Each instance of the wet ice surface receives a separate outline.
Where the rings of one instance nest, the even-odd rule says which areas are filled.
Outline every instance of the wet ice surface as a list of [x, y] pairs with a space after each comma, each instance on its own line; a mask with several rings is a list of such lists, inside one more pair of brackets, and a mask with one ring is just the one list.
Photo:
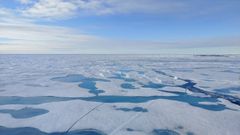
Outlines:
[[238, 135], [240, 130], [240, 56], [232, 55], [222, 57], [216, 56], [192, 56], [188, 55], [170, 56], [148, 55], [0, 55], [0, 135], [20, 135], [28, 133], [30, 135], [78, 135], [82, 134], [86, 135], [102, 135], [106, 134], [119, 135], [143, 135], [147, 134], [154, 135], [200, 135], [204, 134], [223, 135], [227, 134]]

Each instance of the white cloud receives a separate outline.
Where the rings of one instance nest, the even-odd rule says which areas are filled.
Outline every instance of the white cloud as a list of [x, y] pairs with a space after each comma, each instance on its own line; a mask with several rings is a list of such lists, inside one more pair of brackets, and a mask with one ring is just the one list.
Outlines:
[[[3, 51], [18, 50], [19, 52], [32, 50], [39, 51], [47, 51], [45, 52], [57, 51], [62, 52], [60, 51], [74, 47], [78, 48], [85, 47], [85, 44], [89, 42], [93, 42], [98, 39], [97, 37], [85, 34], [80, 34], [69, 28], [62, 27], [46, 26], [42, 25], [30, 24], [29, 23], [25, 25], [0, 23], [0, 40], [1, 45], [0, 46], [0, 50]], [[2, 38], [3, 41], [1, 41]]]
[[33, 2], [32, 0], [18, 0], [20, 3], [25, 4], [29, 4]]
[[37, 0], [39, 1], [35, 1], [35, 3], [28, 6], [24, 8], [21, 12], [26, 16], [36, 17], [49, 18], [59, 19], [60, 18], [68, 17], [79, 14], [82, 15], [88, 14], [97, 15], [101, 15], [121, 13], [159, 13], [174, 12], [182, 10], [185, 10], [186, 4], [186, 3], [181, 2], [174, 0], [175, 1], [153, 0], [67, 0], [69, 1], [63, 0]]
[[191, 1], [187, 0], [20, 0], [24, 5], [20, 11], [23, 15], [30, 17], [42, 18], [55, 19], [60, 19], [72, 17], [76, 15], [78, 16], [87, 15], [100, 15], [123, 14], [127, 14], [136, 13], [143, 14], [141, 13], [160, 14], [174, 15], [187, 16], [202, 16], [210, 14], [219, 13], [224, 13], [229, 11], [229, 9], [238, 9], [239, 1], [230, 1], [226, 0], [216, 1], [209, 1], [209, 2], [198, 0]]
[[59, 0], [41, 0], [36, 3], [32, 5], [24, 10], [22, 10], [22, 13], [27, 16], [37, 17], [50, 18], [60, 18], [70, 16], [72, 16], [77, 9], [77, 5], [69, 1]]
[[33, 52], [52, 52], [56, 51], [60, 52], [68, 49], [72, 47], [76, 47], [78, 48], [85, 47], [86, 42], [94, 42], [99, 39], [98, 37], [86, 34], [80, 33], [71, 28], [45, 25], [42, 25], [34, 23], [34, 20], [25, 19], [17, 16], [10, 10], [0, 9], [0, 53], [13, 52], [26, 52], [24, 53]]

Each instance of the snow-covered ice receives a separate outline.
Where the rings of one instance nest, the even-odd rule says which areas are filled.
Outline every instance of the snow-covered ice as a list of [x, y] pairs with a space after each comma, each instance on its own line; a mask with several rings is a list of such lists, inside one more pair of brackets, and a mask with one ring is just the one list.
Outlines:
[[114, 135], [203, 135], [207, 134], [212, 135], [239, 135], [240, 131], [240, 55], [226, 55], [222, 56], [214, 55], [177, 55], [173, 56], [161, 55], [0, 55], [0, 135], [58, 135], [62, 134], [71, 135], [106, 135], [104, 134]]

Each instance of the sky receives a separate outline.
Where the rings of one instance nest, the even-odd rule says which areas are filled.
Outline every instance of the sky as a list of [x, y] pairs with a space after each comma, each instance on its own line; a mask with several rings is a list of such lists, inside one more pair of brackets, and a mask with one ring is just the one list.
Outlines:
[[0, 54], [240, 54], [240, 0], [0, 0]]

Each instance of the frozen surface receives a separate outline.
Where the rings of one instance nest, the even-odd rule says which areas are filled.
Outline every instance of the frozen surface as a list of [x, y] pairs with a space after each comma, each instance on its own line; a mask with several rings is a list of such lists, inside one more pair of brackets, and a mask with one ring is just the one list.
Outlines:
[[153, 55], [0, 55], [0, 135], [93, 135], [166, 135], [201, 135], [205, 134], [216, 135], [239, 135], [240, 131], [240, 55], [200, 55], [196, 56], [186, 55], [169, 56]]

